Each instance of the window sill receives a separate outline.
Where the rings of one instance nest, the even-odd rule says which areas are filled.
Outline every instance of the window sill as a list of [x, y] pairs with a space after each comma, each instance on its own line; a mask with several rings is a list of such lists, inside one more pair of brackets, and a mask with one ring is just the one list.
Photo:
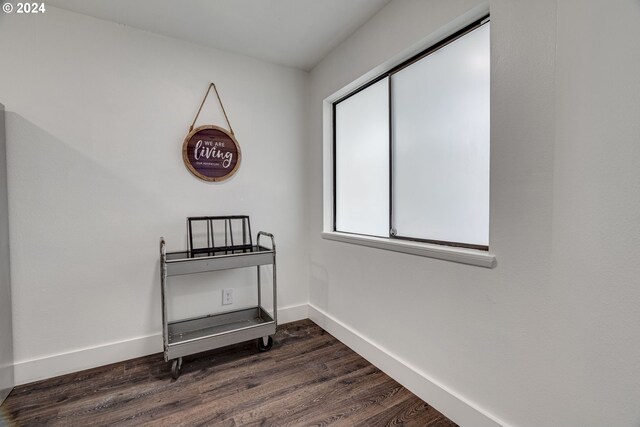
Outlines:
[[424, 243], [403, 241], [369, 236], [355, 235], [337, 232], [322, 232], [322, 238], [325, 239], [354, 244], [420, 256], [477, 266], [488, 268], [492, 268], [496, 266], [496, 259], [495, 255], [484, 251]]

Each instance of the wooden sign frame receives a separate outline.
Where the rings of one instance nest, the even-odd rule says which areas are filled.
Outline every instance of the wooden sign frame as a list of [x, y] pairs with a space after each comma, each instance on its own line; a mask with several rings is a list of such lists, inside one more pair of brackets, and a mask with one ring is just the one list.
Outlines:
[[[242, 157], [240, 146], [233, 133], [221, 127], [213, 125], [204, 125], [191, 130], [184, 140], [182, 150], [183, 160], [188, 170], [196, 177], [202, 180], [210, 182], [222, 182], [234, 176], [240, 166]], [[233, 166], [226, 174], [219, 176], [209, 176], [202, 173], [192, 164], [189, 155], [190, 143], [199, 132], [211, 130], [223, 133], [227, 140], [224, 143], [232, 142], [235, 146], [235, 152], [237, 153], [237, 157]], [[216, 147], [209, 148], [215, 153]], [[225, 153], [230, 153], [230, 150], [225, 150]]]
[[[182, 146], [182, 156], [187, 169], [196, 177], [207, 182], [221, 182], [233, 177], [239, 168], [242, 156], [240, 146], [236, 139], [225, 109], [215, 84], [211, 81]], [[212, 88], [213, 88], [230, 130], [214, 125], [205, 125], [194, 129], [195, 124]], [[198, 161], [200, 156], [206, 158], [200, 163], [200, 168], [192, 163]], [[216, 173], [227, 168], [231, 165], [231, 170], [222, 174]], [[203, 133], [201, 141], [194, 138], [199, 132]], [[211, 134], [220, 133], [219, 140], [215, 141], [216, 136]], [[204, 171], [213, 172], [205, 175]], [[189, 149], [193, 150], [190, 157]], [[193, 140], [198, 140], [192, 145]], [[228, 144], [234, 145], [233, 149]], [[228, 160], [228, 166], [224, 165]], [[232, 157], [235, 152], [235, 159]]]

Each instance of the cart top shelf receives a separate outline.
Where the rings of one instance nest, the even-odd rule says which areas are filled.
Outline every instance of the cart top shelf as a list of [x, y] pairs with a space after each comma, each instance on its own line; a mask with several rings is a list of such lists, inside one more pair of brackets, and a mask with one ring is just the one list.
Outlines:
[[214, 255], [200, 254], [194, 257], [190, 256], [190, 251], [169, 252], [164, 255], [163, 262], [166, 267], [167, 275], [171, 276], [229, 269], [273, 264], [275, 259], [275, 250], [266, 248], [261, 246], [254, 246], [249, 250], [237, 250], [218, 253]]
[[194, 254], [190, 250], [169, 252], [166, 253], [166, 262], [169, 263], [179, 261], [188, 261], [199, 260], [209, 258], [232, 257], [262, 253], [272, 253], [273, 249], [255, 245], [249, 248], [239, 249], [220, 249], [208, 252], [201, 252]]
[[[184, 251], [166, 252], [164, 240], [161, 240], [161, 257], [167, 276], [171, 276], [245, 267], [274, 264], [275, 260], [275, 245], [271, 234], [262, 232], [258, 233], [258, 243], [254, 245], [251, 236], [251, 230], [248, 216], [216, 216], [214, 217], [191, 217], [187, 219], [188, 243], [188, 249]], [[271, 249], [260, 245], [260, 235], [271, 238]]]

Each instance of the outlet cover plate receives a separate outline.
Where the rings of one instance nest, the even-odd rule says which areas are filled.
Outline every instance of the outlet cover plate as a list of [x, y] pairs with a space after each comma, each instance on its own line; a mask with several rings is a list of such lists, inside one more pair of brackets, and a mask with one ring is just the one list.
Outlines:
[[233, 289], [223, 289], [222, 296], [222, 305], [229, 305], [233, 303]]

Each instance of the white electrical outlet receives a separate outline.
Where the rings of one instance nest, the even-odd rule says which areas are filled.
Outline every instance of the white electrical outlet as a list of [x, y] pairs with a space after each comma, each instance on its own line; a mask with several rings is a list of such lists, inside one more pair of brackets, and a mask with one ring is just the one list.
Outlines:
[[233, 303], [233, 289], [223, 289], [222, 298], [222, 305], [228, 305]]

